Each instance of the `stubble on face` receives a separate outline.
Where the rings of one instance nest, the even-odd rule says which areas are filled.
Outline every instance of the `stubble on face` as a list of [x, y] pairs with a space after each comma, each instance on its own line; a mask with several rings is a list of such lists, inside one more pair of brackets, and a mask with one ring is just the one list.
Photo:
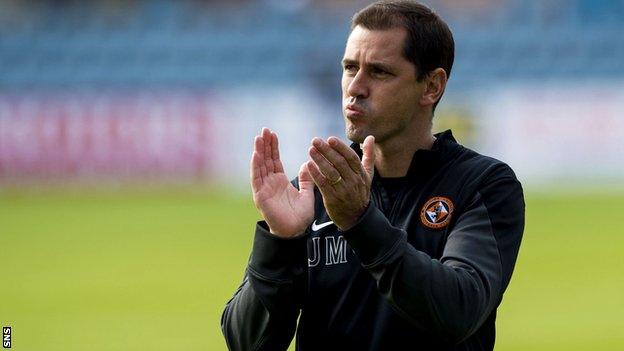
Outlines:
[[347, 117], [346, 111], [343, 107], [343, 117], [345, 125], [345, 133], [348, 139], [356, 143], [363, 143], [364, 139], [373, 132], [367, 128], [366, 119], [370, 120], [372, 118], [370, 109], [364, 101], [358, 101], [354, 99], [349, 99], [349, 103], [351, 103], [359, 109], [363, 111], [364, 115], [357, 120], [358, 121], [353, 121]]
[[[407, 32], [401, 28], [385, 30], [370, 30], [357, 26], [351, 33], [348, 39], [343, 60], [342, 94], [343, 100], [343, 116], [345, 123], [345, 135], [353, 142], [362, 143], [368, 134], [375, 136], [377, 145], [407, 131], [418, 109], [417, 100], [419, 91], [414, 65], [403, 57], [403, 45]], [[356, 114], [347, 110], [350, 105], [362, 113]]]
[[353, 142], [360, 144], [364, 142], [365, 136], [363, 135], [367, 134], [372, 135], [369, 133], [362, 133], [362, 131], [356, 129], [345, 117], [345, 133], [348, 139]]
[[[353, 142], [361, 144], [368, 135], [374, 135], [376, 144], [381, 144], [399, 134], [409, 126], [411, 118], [395, 118], [382, 115], [377, 115], [375, 116], [365, 116], [371, 121], [363, 122], [352, 122], [346, 117], [344, 117], [345, 125], [345, 133], [348, 139]], [[371, 124], [374, 123], [375, 128], [371, 128]]]

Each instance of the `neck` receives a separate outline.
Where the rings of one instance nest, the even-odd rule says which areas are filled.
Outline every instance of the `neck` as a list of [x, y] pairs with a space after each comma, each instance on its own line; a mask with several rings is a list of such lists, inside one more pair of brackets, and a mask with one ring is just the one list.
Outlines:
[[399, 134], [394, 136], [375, 145], [375, 166], [380, 176], [385, 177], [401, 177], [406, 176], [412, 159], [415, 152], [420, 149], [428, 150], [432, 148], [435, 138], [431, 132], [431, 123], [430, 119], [426, 119], [427, 121], [423, 126], [423, 122], [419, 125], [415, 124], [410, 128], [409, 126]]

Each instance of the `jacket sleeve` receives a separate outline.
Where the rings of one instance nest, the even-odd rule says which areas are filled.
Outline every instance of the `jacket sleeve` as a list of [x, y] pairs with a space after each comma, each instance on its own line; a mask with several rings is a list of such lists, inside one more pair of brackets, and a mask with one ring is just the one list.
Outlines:
[[425, 253], [417, 250], [407, 242], [406, 231], [392, 226], [382, 212], [371, 204], [356, 225], [343, 233], [347, 241], [362, 263], [376, 280], [378, 290], [403, 317], [411, 321], [416, 327], [455, 343], [461, 342], [477, 330], [501, 301], [503, 292], [509, 282], [518, 252], [524, 227], [524, 203], [522, 189], [511, 170], [505, 164], [481, 186], [464, 211], [459, 216], [447, 239], [442, 256], [439, 260], [433, 259]]
[[221, 327], [229, 350], [286, 350], [293, 338], [301, 305], [301, 282], [304, 271], [302, 260], [306, 259], [305, 250], [306, 240], [305, 236], [289, 239], [280, 238], [270, 233], [265, 222], [261, 221], [257, 224], [251, 256], [242, 283], [226, 306], [221, 319]]

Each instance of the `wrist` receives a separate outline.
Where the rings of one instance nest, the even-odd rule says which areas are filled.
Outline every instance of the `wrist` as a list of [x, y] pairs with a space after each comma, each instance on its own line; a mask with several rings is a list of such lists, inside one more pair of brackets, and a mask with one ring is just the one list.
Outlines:
[[351, 215], [351, 220], [348, 222], [342, 223], [336, 226], [342, 231], [346, 231], [352, 228], [358, 223], [360, 222], [362, 217], [366, 212], [368, 208], [370, 205], [370, 201], [368, 201], [359, 211], [352, 216]]
[[284, 239], [292, 239], [303, 236], [305, 233], [305, 228], [301, 229], [288, 230], [284, 229], [277, 229], [273, 226], [267, 222], [268, 230], [269, 228], [269, 233], [274, 236]]

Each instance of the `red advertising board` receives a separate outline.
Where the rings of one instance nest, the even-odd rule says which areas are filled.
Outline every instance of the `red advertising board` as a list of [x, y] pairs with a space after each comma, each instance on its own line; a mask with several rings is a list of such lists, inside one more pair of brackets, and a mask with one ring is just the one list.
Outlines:
[[211, 121], [210, 100], [208, 94], [192, 93], [169, 94], [165, 93], [103, 94], [67, 94], [9, 95], [0, 96], [0, 179], [6, 180], [87, 177], [100, 178], [149, 177], [162, 178], [192, 178], [209, 176], [211, 167], [210, 126]]

